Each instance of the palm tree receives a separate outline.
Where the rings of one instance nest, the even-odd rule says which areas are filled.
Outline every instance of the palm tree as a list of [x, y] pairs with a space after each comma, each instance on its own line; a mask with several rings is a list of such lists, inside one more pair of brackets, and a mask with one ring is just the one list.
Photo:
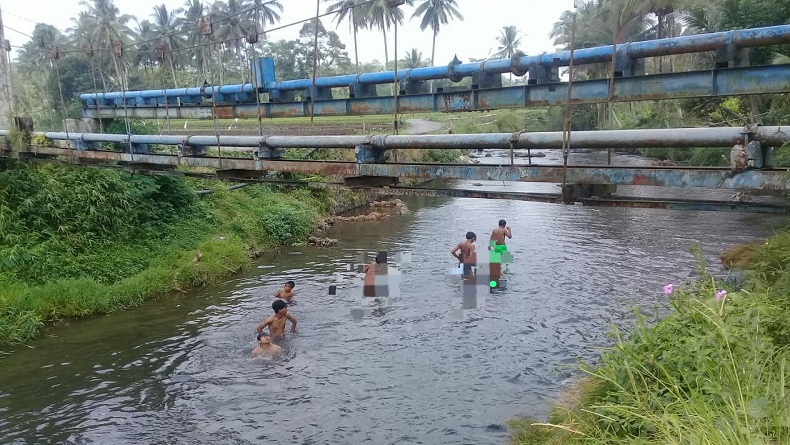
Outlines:
[[273, 24], [279, 22], [281, 18], [280, 14], [284, 11], [282, 4], [276, 0], [269, 0], [264, 3], [259, 0], [254, 0], [255, 8], [258, 14], [257, 22], [260, 27], [259, 31], [263, 32], [267, 24]]
[[218, 39], [224, 41], [223, 46], [230, 47], [228, 43], [233, 42], [232, 47], [237, 57], [242, 76], [244, 76], [244, 66], [241, 45], [247, 34], [255, 25], [257, 19], [253, 14], [245, 13], [248, 11], [253, 12], [247, 0], [227, 0], [227, 4], [225, 1], [216, 1], [212, 6], [213, 11], [221, 22], [214, 28]]
[[416, 9], [411, 18], [422, 16], [422, 20], [419, 28], [424, 31], [430, 26], [433, 32], [433, 37], [431, 59], [431, 64], [435, 64], [435, 52], [436, 38], [441, 26], [448, 24], [450, 19], [457, 18], [463, 21], [463, 17], [457, 9], [455, 0], [424, 0]]
[[413, 48], [408, 52], [404, 53], [404, 58], [400, 61], [403, 65], [404, 68], [408, 69], [424, 67], [429, 66], [430, 61], [423, 60], [423, 54], [415, 48]]
[[186, 45], [191, 48], [191, 52], [190, 61], [194, 61], [195, 66], [199, 67], [204, 77], [208, 71], [207, 62], [208, 58], [206, 57], [204, 48], [200, 45], [206, 40], [198, 28], [199, 21], [205, 15], [205, 8], [201, 0], [186, 0], [183, 9], [183, 16], [177, 18], [177, 25], [180, 31], [184, 33], [186, 40]]
[[[115, 6], [113, 0], [81, 0], [79, 5], [87, 10], [80, 13], [80, 17], [76, 22], [77, 26], [83, 28], [79, 33], [88, 41], [84, 42], [96, 49], [103, 49], [112, 48], [115, 44], [126, 45], [129, 41], [129, 37], [132, 33], [127, 24], [132, 20], [132, 16], [120, 13], [119, 9]], [[126, 84], [124, 75], [118, 62], [118, 57], [112, 56], [112, 62], [123, 86]]]
[[179, 33], [178, 16], [183, 10], [180, 8], [169, 12], [165, 4], [162, 4], [154, 7], [154, 11], [152, 15], [154, 19], [152, 26], [152, 34], [159, 39], [159, 42], [165, 44], [166, 51], [163, 55], [166, 60], [169, 54], [171, 72], [174, 84], [174, 88], [178, 88], [175, 75], [176, 57], [176, 52], [185, 47], [185, 39], [183, 35]]
[[[385, 67], [389, 64], [387, 39], [386, 32], [393, 24], [402, 24], [404, 19], [404, 15], [400, 7], [390, 7], [387, 0], [373, 0], [372, 2], [365, 4], [362, 14], [366, 18], [364, 22], [367, 26], [379, 28], [383, 32], [385, 55]], [[414, 0], [405, 0], [406, 4], [413, 6]]]
[[512, 58], [518, 50], [518, 47], [521, 43], [521, 36], [516, 26], [504, 26], [500, 31], [500, 35], [496, 39], [499, 45], [498, 52], [493, 56], [503, 58]]
[[143, 66], [145, 69], [152, 68], [156, 61], [154, 56], [155, 48], [155, 40], [157, 37], [153, 24], [148, 20], [137, 22], [137, 28], [132, 31], [137, 43], [136, 47], [137, 53], [136, 63]]
[[329, 6], [326, 11], [328, 13], [337, 11], [335, 19], [339, 28], [341, 21], [348, 19], [350, 28], [353, 34], [354, 40], [355, 61], [357, 72], [359, 74], [359, 63], [357, 39], [358, 28], [365, 26], [365, 17], [363, 13], [359, 8], [360, 0], [323, 0], [335, 2]]

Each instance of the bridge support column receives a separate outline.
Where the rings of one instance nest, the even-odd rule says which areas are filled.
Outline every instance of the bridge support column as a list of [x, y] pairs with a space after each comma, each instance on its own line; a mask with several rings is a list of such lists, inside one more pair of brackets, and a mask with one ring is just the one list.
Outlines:
[[[73, 133], [99, 133], [100, 131], [99, 119], [91, 118], [80, 118], [78, 119], [64, 119], [64, 125], [68, 132]], [[77, 150], [96, 150], [100, 149], [100, 143], [96, 142], [87, 142], [81, 139], [74, 141], [74, 145]]]
[[206, 156], [208, 153], [208, 146], [197, 146], [191, 145], [187, 143], [177, 144], [177, 150], [181, 156], [190, 157], [195, 157]]
[[127, 142], [121, 144], [122, 148], [125, 153], [140, 154], [149, 154], [150, 150], [150, 144], [132, 143]]
[[253, 156], [256, 161], [261, 159], [272, 160], [276, 160], [281, 158], [282, 149], [273, 148], [266, 146], [260, 146], [253, 154]]
[[356, 164], [365, 164], [386, 162], [389, 158], [389, 150], [377, 147], [373, 147], [369, 145], [359, 145], [355, 147]]
[[590, 198], [596, 196], [601, 197], [610, 195], [616, 192], [618, 186], [607, 184], [566, 184], [562, 186], [562, 199], [564, 204], [571, 204], [580, 199]]
[[349, 87], [349, 98], [364, 98], [377, 97], [376, 84], [368, 84], [352, 83]]

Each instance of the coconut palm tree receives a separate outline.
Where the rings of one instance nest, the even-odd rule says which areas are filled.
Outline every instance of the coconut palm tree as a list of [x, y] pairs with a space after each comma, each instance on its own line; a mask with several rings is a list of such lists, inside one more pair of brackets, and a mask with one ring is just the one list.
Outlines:
[[284, 12], [284, 8], [280, 2], [276, 0], [269, 0], [265, 2], [261, 0], [254, 0], [255, 9], [257, 12], [257, 23], [260, 27], [259, 32], [263, 32], [267, 24], [273, 24], [279, 22], [281, 19], [280, 13]]
[[[386, 32], [393, 24], [402, 24], [404, 20], [404, 15], [401, 7], [390, 7], [387, 0], [374, 0], [364, 5], [362, 13], [365, 18], [364, 22], [367, 26], [379, 28], [383, 32], [385, 55], [385, 67], [389, 64], [387, 39]], [[406, 4], [413, 6], [414, 0], [406, 0]]]
[[[166, 51], [163, 58], [168, 59], [175, 89], [177, 85], [175, 74], [175, 69], [177, 61], [177, 52], [186, 46], [183, 34], [179, 33], [179, 28], [178, 17], [183, 11], [181, 8], [169, 11], [164, 3], [155, 7], [152, 16], [154, 20], [151, 26], [153, 36], [159, 40], [158, 44], [164, 44]], [[151, 39], [143, 39], [144, 42]]]
[[122, 84], [126, 85], [125, 76], [122, 71], [118, 58], [105, 50], [117, 44], [126, 45], [130, 40], [131, 31], [128, 24], [132, 19], [132, 15], [120, 14], [119, 9], [115, 6], [113, 0], [82, 0], [79, 5], [86, 9], [80, 13], [79, 18], [76, 22], [77, 27], [82, 28], [76, 34], [85, 40], [81, 46], [91, 45], [95, 49], [102, 49], [101, 53], [109, 55]]
[[189, 60], [194, 63], [194, 66], [199, 67], [204, 77], [208, 70], [205, 49], [201, 46], [206, 40], [198, 28], [200, 19], [205, 15], [206, 9], [201, 0], [186, 0], [183, 8], [183, 15], [179, 17], [177, 23], [179, 30], [183, 32], [186, 39], [186, 46], [190, 48], [190, 53]]
[[408, 52], [404, 53], [404, 58], [400, 60], [400, 62], [404, 68], [408, 69], [424, 67], [429, 66], [430, 62], [423, 59], [423, 53], [419, 51], [415, 48], [413, 48]]
[[500, 34], [496, 39], [499, 45], [498, 52], [494, 54], [495, 57], [506, 58], [512, 58], [514, 54], [518, 51], [518, 47], [521, 43], [521, 36], [516, 26], [505, 26], [500, 30]]
[[355, 61], [357, 72], [360, 73], [359, 66], [358, 48], [357, 41], [357, 36], [359, 28], [365, 26], [365, 18], [364, 11], [359, 9], [360, 0], [323, 0], [334, 3], [327, 7], [326, 13], [338, 11], [334, 18], [339, 28], [341, 22], [347, 19], [349, 22], [350, 29], [353, 33], [354, 43]]
[[456, 0], [424, 0], [416, 9], [411, 18], [418, 17], [422, 17], [420, 28], [424, 32], [429, 26], [433, 32], [432, 50], [431, 57], [431, 64], [435, 64], [435, 54], [436, 38], [441, 26], [448, 24], [451, 19], [457, 18], [463, 21], [463, 17], [457, 8]]

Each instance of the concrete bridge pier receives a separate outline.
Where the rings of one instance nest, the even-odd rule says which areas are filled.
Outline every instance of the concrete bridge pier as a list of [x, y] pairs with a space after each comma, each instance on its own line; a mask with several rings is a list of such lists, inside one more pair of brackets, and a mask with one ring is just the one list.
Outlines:
[[608, 184], [565, 184], [561, 186], [562, 190], [562, 201], [566, 204], [572, 204], [578, 200], [582, 199], [586, 199], [594, 197], [603, 197], [613, 195], [617, 190], [617, 186]]

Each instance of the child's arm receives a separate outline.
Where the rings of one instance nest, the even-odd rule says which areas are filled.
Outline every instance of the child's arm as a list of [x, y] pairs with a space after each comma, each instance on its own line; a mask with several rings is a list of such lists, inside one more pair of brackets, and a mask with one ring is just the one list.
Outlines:
[[512, 239], [512, 235], [511, 228], [509, 227], [507, 227], [506, 230], [507, 231], [506, 234], [507, 237]]
[[262, 332], [264, 328], [265, 328], [272, 322], [273, 318], [274, 317], [269, 317], [260, 324], [258, 325], [256, 330], [257, 330], [258, 333]]
[[451, 254], [457, 259], [461, 262], [461, 258], [456, 253], [459, 249], [460, 251], [460, 244], [457, 244], [454, 249], [451, 250]]
[[279, 291], [278, 289], [274, 295], [275, 298], [280, 298], [280, 293], [282, 292], [281, 288]]
[[291, 333], [295, 333], [296, 331], [297, 320], [292, 316], [293, 315], [288, 314], [287, 319], [291, 321], [292, 323]]

